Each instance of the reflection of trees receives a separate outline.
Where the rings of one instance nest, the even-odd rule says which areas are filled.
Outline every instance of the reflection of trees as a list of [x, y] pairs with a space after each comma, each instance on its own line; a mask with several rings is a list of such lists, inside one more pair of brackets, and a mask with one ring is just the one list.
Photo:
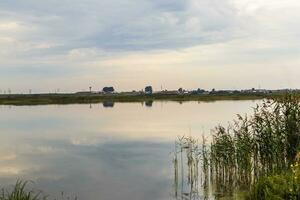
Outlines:
[[146, 100], [145, 105], [148, 107], [152, 107], [153, 103], [153, 101], [151, 100], [147, 101]]
[[114, 107], [114, 102], [112, 101], [104, 101], [103, 103], [103, 107]]

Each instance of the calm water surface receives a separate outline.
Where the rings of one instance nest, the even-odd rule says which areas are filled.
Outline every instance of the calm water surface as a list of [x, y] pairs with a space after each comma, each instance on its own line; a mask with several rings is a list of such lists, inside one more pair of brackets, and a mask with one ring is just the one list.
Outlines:
[[250, 113], [257, 102], [253, 101], [219, 101], [210, 103], [188, 102], [181, 104], [174, 102], [156, 102], [152, 104], [130, 103], [79, 105], [20, 106], [0, 106], [0, 183], [2, 187], [12, 184], [18, 179], [31, 180], [35, 182], [34, 187], [43, 189], [46, 194], [57, 196], [63, 191], [70, 196], [77, 196], [82, 200], [165, 200], [174, 199], [172, 155], [176, 138], [182, 135], [191, 135], [197, 138], [201, 138], [203, 134], [209, 138], [211, 129], [216, 125], [221, 124], [225, 125], [234, 118], [237, 113], [243, 114]]

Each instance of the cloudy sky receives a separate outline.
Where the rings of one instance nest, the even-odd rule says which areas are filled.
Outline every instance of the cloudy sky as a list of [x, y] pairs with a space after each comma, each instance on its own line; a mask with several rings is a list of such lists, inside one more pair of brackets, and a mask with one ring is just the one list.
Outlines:
[[85, 90], [92, 85], [95, 90], [107, 85], [112, 85], [118, 90], [140, 89], [149, 84], [153, 85], [155, 89], [165, 88], [174, 89], [181, 87], [187, 88], [224, 89], [233, 89], [257, 87], [268, 88], [300, 88], [300, 0], [158, 0], [0, 0], [0, 92], [10, 89], [14, 92], [28, 92], [29, 88], [34, 92], [45, 92], [54, 91], [58, 88], [62, 91], [70, 91]]

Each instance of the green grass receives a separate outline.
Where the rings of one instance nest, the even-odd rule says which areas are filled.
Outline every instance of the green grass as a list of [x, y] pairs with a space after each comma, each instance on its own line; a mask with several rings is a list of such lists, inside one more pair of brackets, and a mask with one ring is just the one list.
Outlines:
[[0, 196], [0, 200], [62, 200], [66, 199], [70, 200], [72, 199], [77, 200], [76, 196], [75, 198], [65, 197], [63, 193], [62, 193], [60, 198], [50, 198], [49, 196], [45, 195], [40, 191], [29, 188], [29, 182], [27, 181], [22, 181], [18, 180], [15, 185], [11, 188], [3, 188], [1, 191]]
[[293, 166], [292, 164], [291, 170], [277, 174], [269, 176], [264, 176], [259, 178], [259, 179], [252, 187], [250, 193], [246, 196], [247, 200], [299, 200], [300, 198], [300, 171], [299, 162], [296, 162]]
[[256, 107], [252, 116], [245, 117], [239, 116], [237, 120], [230, 126], [226, 128], [222, 127], [217, 127], [213, 136], [213, 141], [211, 145], [211, 152], [212, 170], [216, 175], [220, 175], [226, 179], [237, 175], [239, 181], [247, 184], [253, 182], [258, 177], [262, 175], [270, 175], [288, 169], [300, 148], [300, 102], [298, 97], [293, 95], [289, 95], [275, 100], [269, 100]]
[[[289, 199], [294, 200], [299, 200], [300, 186], [300, 154], [296, 155], [300, 150], [300, 99], [298, 95], [292, 94], [287, 94], [284, 96], [279, 96], [274, 99], [266, 100], [255, 108], [253, 114], [248, 116], [243, 116], [239, 115], [228, 127], [218, 126], [214, 130], [212, 142], [207, 146], [204, 141], [201, 147], [195, 139], [188, 137], [179, 138], [176, 153], [180, 153], [185, 152], [188, 166], [186, 168], [194, 172], [198, 172], [198, 159], [203, 163], [201, 171], [203, 176], [201, 178], [203, 187], [213, 187], [213, 193], [219, 198], [228, 196], [231, 197], [238, 191], [250, 191], [249, 199], [254, 200]], [[177, 174], [178, 178], [178, 169], [183, 168], [182, 157], [175, 155]], [[194, 177], [193, 183], [198, 181], [198, 177]], [[188, 181], [192, 178], [188, 176]], [[206, 148], [210, 147], [209, 152]]]
[[174, 101], [178, 102], [193, 101], [207, 101], [230, 100], [254, 100], [267, 98], [271, 98], [282, 95], [281, 93], [265, 94], [216, 94], [206, 95], [186, 94], [182, 95], [178, 94], [151, 94], [153, 95], [138, 94], [132, 95], [119, 93], [121, 94], [90, 94], [36, 94], [28, 95], [19, 94], [5, 95], [0, 95], [0, 105], [36, 105], [59, 104], [78, 104], [101, 103], [106, 101], [119, 102], [136, 102], [159, 101]]
[[32, 190], [29, 191], [25, 189], [28, 182], [17, 181], [17, 182], [14, 187], [10, 190], [2, 189], [2, 194], [1, 192], [0, 200], [35, 200], [46, 199], [43, 197], [41, 197], [41, 193], [39, 192], [35, 192]]

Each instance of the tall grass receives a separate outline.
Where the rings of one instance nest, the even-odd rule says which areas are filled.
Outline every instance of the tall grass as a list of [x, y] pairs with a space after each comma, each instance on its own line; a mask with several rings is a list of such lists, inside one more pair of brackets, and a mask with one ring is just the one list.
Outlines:
[[31, 190], [27, 191], [26, 186], [28, 183], [27, 181], [23, 182], [24, 181], [17, 181], [17, 182], [13, 188], [12, 190], [8, 190], [2, 189], [1, 195], [0, 196], [0, 200], [37, 200], [46, 199], [46, 197], [42, 197], [40, 192], [38, 192]]
[[50, 200], [48, 199], [57, 200], [66, 200], [64, 199], [70, 200], [72, 199], [77, 200], [77, 197], [73, 198], [67, 197], [62, 193], [60, 198], [51, 198], [46, 195], [44, 195], [41, 191], [32, 189], [31, 190], [28, 186], [29, 182], [28, 181], [24, 181], [18, 180], [15, 185], [11, 188], [7, 189], [2, 188], [0, 195], [0, 200]]
[[300, 200], [300, 166], [299, 168], [300, 160], [300, 152], [295, 160], [294, 164], [291, 164], [291, 169], [287, 171], [275, 175], [267, 176], [260, 177], [258, 181], [252, 187], [250, 193], [245, 197], [249, 200], [272, 200], [276, 199], [289, 200]]
[[[215, 196], [221, 196], [227, 194], [231, 194], [236, 190], [242, 189], [246, 190], [253, 189], [254, 185], [261, 183], [262, 177], [275, 176], [290, 171], [296, 155], [300, 148], [300, 102], [298, 97], [293, 95], [288, 94], [286, 96], [272, 100], [268, 100], [257, 106], [254, 109], [253, 115], [249, 116], [244, 116], [238, 115], [237, 119], [227, 127], [217, 126], [213, 132], [212, 140], [210, 145], [206, 145], [205, 141], [201, 147], [189, 137], [184, 137], [179, 140], [179, 144], [187, 148], [187, 156], [188, 166], [192, 164], [188, 163], [197, 160], [201, 160], [202, 164], [202, 170], [204, 177], [204, 186], [208, 183], [214, 186]], [[192, 168], [189, 174], [199, 169]], [[193, 154], [196, 149], [198, 153]], [[194, 158], [189, 158], [194, 155]]]
[[253, 116], [247, 117], [243, 117], [239, 115], [233, 126], [229, 126], [226, 130], [224, 127], [217, 127], [213, 136], [213, 141], [211, 145], [211, 152], [212, 160], [211, 167], [217, 178], [221, 178], [222, 181], [231, 181], [234, 179], [239, 185], [242, 183], [246, 185], [256, 181], [258, 177], [278, 173], [289, 168], [293, 161], [300, 146], [300, 104], [299, 99], [290, 94], [283, 98], [264, 102], [255, 108]]
[[[199, 146], [198, 141], [190, 137], [186, 137], [184, 136], [177, 139], [179, 140], [175, 142], [175, 149], [173, 162], [174, 164], [174, 176], [175, 198], [178, 199], [198, 199], [199, 197], [198, 188], [200, 183], [199, 178], [201, 171], [199, 171], [200, 166], [200, 159], [204, 155], [200, 155], [206, 152], [205, 149], [206, 148], [204, 142], [202, 148]], [[208, 166], [203, 166], [203, 169], [208, 170]]]

